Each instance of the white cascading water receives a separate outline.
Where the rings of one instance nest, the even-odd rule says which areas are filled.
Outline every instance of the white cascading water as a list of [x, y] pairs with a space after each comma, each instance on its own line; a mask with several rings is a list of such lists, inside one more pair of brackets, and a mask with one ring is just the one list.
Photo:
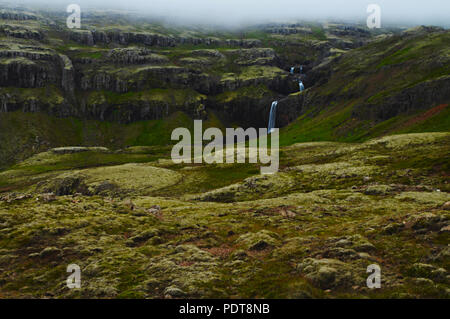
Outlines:
[[299, 81], [299, 87], [301, 93], [305, 88], [304, 85], [302, 81]]
[[272, 133], [273, 129], [275, 128], [276, 114], [277, 107], [278, 101], [274, 101], [271, 106], [269, 118], [268, 130], [268, 134]]
[[291, 67], [290, 72], [292, 74], [294, 74], [295, 68], [296, 67]]

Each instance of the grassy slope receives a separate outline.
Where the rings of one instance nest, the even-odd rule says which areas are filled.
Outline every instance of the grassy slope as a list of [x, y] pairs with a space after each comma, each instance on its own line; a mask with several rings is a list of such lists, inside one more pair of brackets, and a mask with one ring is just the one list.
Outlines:
[[[163, 146], [172, 144], [171, 133], [175, 128], [185, 127], [193, 131], [193, 123], [191, 118], [183, 112], [177, 112], [164, 119], [158, 120], [136, 122], [128, 125], [90, 120], [83, 120], [71, 118], [56, 118], [40, 113], [25, 113], [19, 112], [0, 113], [0, 142], [0, 156], [2, 160], [0, 168], [4, 168], [19, 159], [24, 159], [37, 152], [45, 150], [51, 147], [66, 146], [105, 146], [113, 149], [122, 148], [126, 146]], [[208, 118], [203, 124], [203, 128], [216, 127], [225, 129], [220, 120], [213, 112], [209, 112]]]
[[[328, 82], [323, 86], [312, 88], [313, 93], [323, 96], [333, 97], [333, 105], [318, 105], [282, 130], [281, 144], [288, 145], [296, 142], [332, 140], [341, 141], [362, 141], [373, 137], [404, 132], [441, 131], [450, 131], [448, 105], [424, 105], [424, 110], [408, 114], [402, 114], [385, 122], [361, 121], [352, 117], [352, 109], [365, 102], [374, 102], [383, 103], [384, 99], [405, 89], [426, 81], [450, 74], [448, 42], [450, 42], [450, 32], [421, 33], [413, 36], [397, 36], [373, 43], [348, 53], [333, 66], [333, 72]], [[317, 109], [322, 110], [317, 116]], [[434, 107], [435, 111], [429, 112]], [[304, 94], [310, 94], [307, 90]]]

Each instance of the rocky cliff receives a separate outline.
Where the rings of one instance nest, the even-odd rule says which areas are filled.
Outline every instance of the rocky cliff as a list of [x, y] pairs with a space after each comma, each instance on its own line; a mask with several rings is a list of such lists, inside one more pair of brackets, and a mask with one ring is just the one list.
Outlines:
[[[299, 24], [270, 25], [232, 33], [214, 33], [183, 29], [170, 29], [165, 26], [148, 26], [134, 22], [121, 22], [113, 28], [99, 27], [109, 19], [108, 15], [89, 15], [85, 17], [82, 30], [68, 30], [61, 15], [49, 16], [54, 20], [44, 19], [39, 14], [29, 15], [2, 12], [3, 23], [0, 32], [3, 36], [0, 46], [0, 112], [45, 112], [54, 116], [126, 123], [162, 119], [180, 111], [192, 118], [207, 118], [212, 110], [222, 122], [245, 126], [266, 127], [272, 101], [278, 100], [277, 125], [282, 127], [307, 120], [311, 123], [320, 122], [322, 114], [344, 118], [334, 126], [338, 137], [399, 116], [410, 116], [448, 102], [448, 83], [449, 65], [448, 50], [444, 43], [450, 38], [447, 30], [425, 27], [394, 34], [389, 31], [374, 34], [360, 26], [333, 24], [323, 25]], [[307, 89], [300, 94], [298, 82], [301, 78]]]

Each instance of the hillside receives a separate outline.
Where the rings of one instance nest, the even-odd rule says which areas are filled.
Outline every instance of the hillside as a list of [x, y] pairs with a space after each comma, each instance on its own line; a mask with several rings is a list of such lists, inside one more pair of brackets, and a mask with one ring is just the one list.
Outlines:
[[[450, 298], [450, 189], [449, 182], [450, 134], [449, 102], [450, 32], [445, 29], [424, 26], [411, 29], [388, 28], [371, 31], [357, 24], [305, 22], [275, 23], [231, 29], [172, 25], [140, 15], [92, 11], [84, 14], [81, 31], [65, 28], [65, 12], [5, 8], [0, 10], [0, 298], [370, 298]], [[172, 130], [181, 126], [193, 131], [193, 119], [204, 119], [203, 128], [267, 127], [272, 101], [278, 101], [276, 124], [280, 127], [279, 172], [260, 176], [260, 163], [222, 164], [176, 164], [171, 160]], [[382, 285], [380, 289], [367, 288], [367, 266], [375, 264], [381, 267]], [[69, 289], [66, 284], [69, 264], [80, 265], [82, 282], [81, 289]], [[299, 93], [299, 79], [307, 88]]]
[[[60, 12], [17, 12], [5, 10], [2, 16], [0, 59], [0, 123], [10, 129], [0, 131], [0, 157], [4, 166], [48, 148], [69, 145], [99, 145], [115, 148], [132, 145], [170, 144], [170, 132], [164, 129], [175, 121], [185, 124], [195, 118], [207, 120], [220, 128], [231, 125], [247, 127], [266, 127], [271, 101], [280, 100], [277, 124], [283, 127], [302, 115], [300, 121], [291, 125], [282, 138], [285, 144], [301, 141], [326, 140], [361, 140], [393, 131], [377, 129], [385, 120], [396, 128], [391, 118], [399, 114], [399, 120], [410, 119], [405, 125], [412, 131], [425, 131], [419, 112], [416, 119], [410, 115], [416, 110], [431, 110], [426, 118], [440, 111], [447, 112], [444, 106], [429, 100], [419, 106], [411, 106], [405, 97], [400, 112], [367, 118], [360, 117], [369, 102], [384, 103], [380, 99], [394, 92], [401, 93], [409, 87], [448, 74], [448, 54], [444, 51], [449, 32], [435, 28], [422, 28], [401, 34], [401, 30], [392, 29], [370, 32], [358, 25], [328, 24], [305, 22], [294, 24], [268, 24], [236, 30], [213, 30], [167, 25], [121, 14], [91, 12], [83, 16], [83, 30], [70, 30], [65, 27], [65, 14]], [[448, 100], [444, 83], [439, 83], [438, 90], [439, 100]], [[298, 79], [302, 79], [308, 89], [304, 96], [298, 94]], [[375, 86], [372, 80], [385, 81], [384, 76], [393, 82]], [[445, 130], [448, 123], [442, 120], [438, 126]], [[397, 109], [394, 99], [388, 109]], [[309, 129], [319, 123], [320, 129]], [[294, 74], [289, 73], [294, 65]]]
[[289, 144], [295, 142], [317, 140], [360, 141], [372, 137], [398, 133], [413, 132], [449, 131], [449, 115], [448, 106], [450, 99], [449, 81], [450, 63], [449, 32], [438, 28], [419, 27], [388, 38], [382, 37], [365, 46], [326, 62], [311, 71], [311, 83], [313, 87], [301, 94], [294, 94], [279, 102], [281, 112], [287, 109], [285, 116], [291, 119], [301, 116], [284, 130], [284, 143]]

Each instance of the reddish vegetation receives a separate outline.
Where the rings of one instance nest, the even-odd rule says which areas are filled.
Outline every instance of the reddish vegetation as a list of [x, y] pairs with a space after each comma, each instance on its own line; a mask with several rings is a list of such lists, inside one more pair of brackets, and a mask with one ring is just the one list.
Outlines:
[[262, 215], [271, 216], [278, 214], [283, 215], [281, 216], [289, 218], [293, 218], [299, 213], [295, 211], [298, 208], [295, 206], [291, 206], [281, 205], [281, 206], [273, 208], [261, 209], [256, 211], [252, 209], [248, 209], [240, 211], [243, 213]]
[[215, 256], [217, 256], [221, 258], [225, 258], [229, 256], [234, 250], [233, 248], [222, 246], [223, 247], [219, 247], [205, 248], [204, 250], [210, 253]]
[[123, 235], [124, 238], [127, 239], [131, 237], [131, 233], [129, 232], [125, 232]]
[[448, 105], [449, 104], [441, 104], [413, 118], [404, 124], [405, 127], [411, 126], [418, 123], [422, 122], [430, 118], [444, 110]]
[[264, 260], [264, 259], [272, 250], [272, 246], [271, 248], [270, 246], [266, 248], [261, 250], [255, 251], [257, 250], [251, 250], [247, 251], [247, 254], [251, 257], [260, 260]]
[[380, 88], [380, 83], [385, 83], [387, 78], [392, 74], [393, 70], [390, 70], [390, 74], [388, 76], [384, 70], [380, 70], [380, 71], [373, 75], [369, 77], [368, 76], [367, 86], [365, 90], [365, 92], [369, 93], [369, 97], [375, 94], [375, 92], [378, 92]]
[[190, 261], [183, 261], [177, 264], [180, 266], [183, 267], [188, 267], [194, 264], [194, 262]]

